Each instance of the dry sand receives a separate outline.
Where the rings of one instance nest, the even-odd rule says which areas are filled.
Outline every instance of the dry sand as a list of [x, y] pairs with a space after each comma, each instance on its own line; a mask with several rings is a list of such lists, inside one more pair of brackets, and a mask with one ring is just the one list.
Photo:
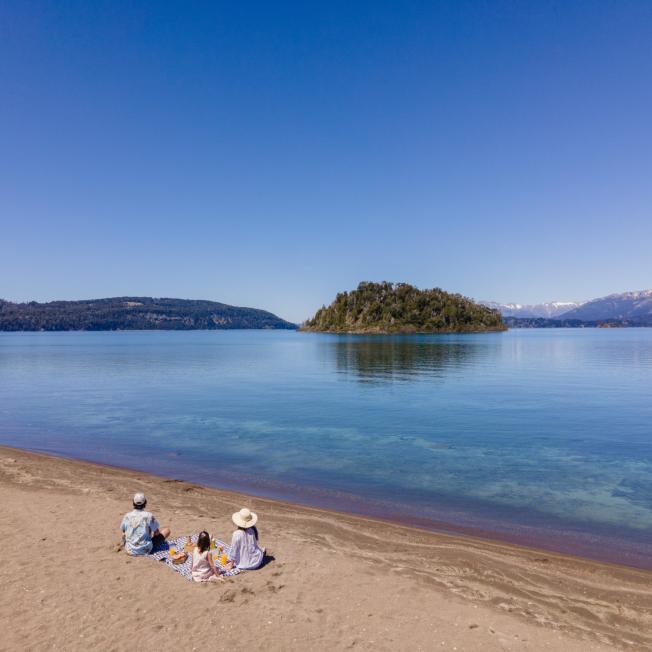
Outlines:
[[[440, 535], [373, 520], [250, 497], [123, 470], [0, 448], [0, 522], [5, 559], [0, 569], [0, 650], [131, 650], [135, 649], [222, 650], [483, 650], [575, 650], [652, 649], [652, 573], [478, 539]], [[231, 534], [230, 514], [244, 504], [259, 512], [261, 539], [276, 559], [265, 567], [214, 585], [195, 585], [152, 559], [132, 558], [117, 550], [119, 523], [135, 491], [147, 493], [150, 508], [177, 536], [205, 528], [224, 539]]]

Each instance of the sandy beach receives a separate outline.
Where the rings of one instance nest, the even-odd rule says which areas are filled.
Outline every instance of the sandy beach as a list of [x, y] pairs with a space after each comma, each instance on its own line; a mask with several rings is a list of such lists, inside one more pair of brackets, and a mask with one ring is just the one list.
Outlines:
[[[652, 647], [652, 573], [478, 539], [437, 534], [388, 523], [237, 494], [135, 472], [0, 447], [0, 522], [7, 547], [0, 573], [3, 590], [0, 596], [1, 650], [129, 650], [135, 647], [193, 649], [339, 650], [352, 649], [397, 650], [643, 650]], [[259, 571], [245, 573], [215, 585], [194, 585], [153, 559], [131, 558], [119, 549], [118, 525], [135, 491], [146, 492], [150, 508], [176, 536], [205, 529], [223, 539], [231, 536], [230, 514], [245, 504], [259, 513], [261, 540], [275, 559]]]

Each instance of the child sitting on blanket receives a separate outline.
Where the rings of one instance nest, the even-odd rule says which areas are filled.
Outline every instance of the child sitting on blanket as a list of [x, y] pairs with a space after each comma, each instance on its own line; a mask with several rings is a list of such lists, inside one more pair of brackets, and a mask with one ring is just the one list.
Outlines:
[[214, 581], [220, 579], [219, 572], [216, 568], [210, 548], [211, 544], [210, 536], [206, 531], [202, 531], [198, 536], [197, 544], [193, 551], [192, 556], [191, 572], [193, 581], [200, 582]]
[[260, 547], [258, 543], [258, 532], [255, 526], [257, 521], [257, 515], [245, 507], [231, 516], [234, 524], [239, 528], [233, 533], [229, 558], [229, 568], [234, 566], [240, 570], [252, 570], [260, 567], [263, 562], [265, 553], [265, 549]]

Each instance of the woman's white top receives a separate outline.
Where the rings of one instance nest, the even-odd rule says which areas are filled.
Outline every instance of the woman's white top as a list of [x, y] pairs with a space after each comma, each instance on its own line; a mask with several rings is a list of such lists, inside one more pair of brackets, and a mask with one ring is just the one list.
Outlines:
[[264, 555], [264, 550], [259, 547], [252, 527], [245, 530], [238, 529], [233, 533], [231, 545], [230, 558], [240, 570], [252, 570], [258, 568], [262, 563]]

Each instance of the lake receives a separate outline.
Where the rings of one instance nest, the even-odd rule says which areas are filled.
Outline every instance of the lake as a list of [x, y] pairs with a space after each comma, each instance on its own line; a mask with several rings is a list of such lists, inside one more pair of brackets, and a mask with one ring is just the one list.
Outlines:
[[652, 329], [542, 329], [490, 334], [398, 336], [342, 336], [270, 331], [0, 333], [0, 444], [117, 465], [246, 492], [394, 520], [424, 528], [486, 536], [652, 569]]

